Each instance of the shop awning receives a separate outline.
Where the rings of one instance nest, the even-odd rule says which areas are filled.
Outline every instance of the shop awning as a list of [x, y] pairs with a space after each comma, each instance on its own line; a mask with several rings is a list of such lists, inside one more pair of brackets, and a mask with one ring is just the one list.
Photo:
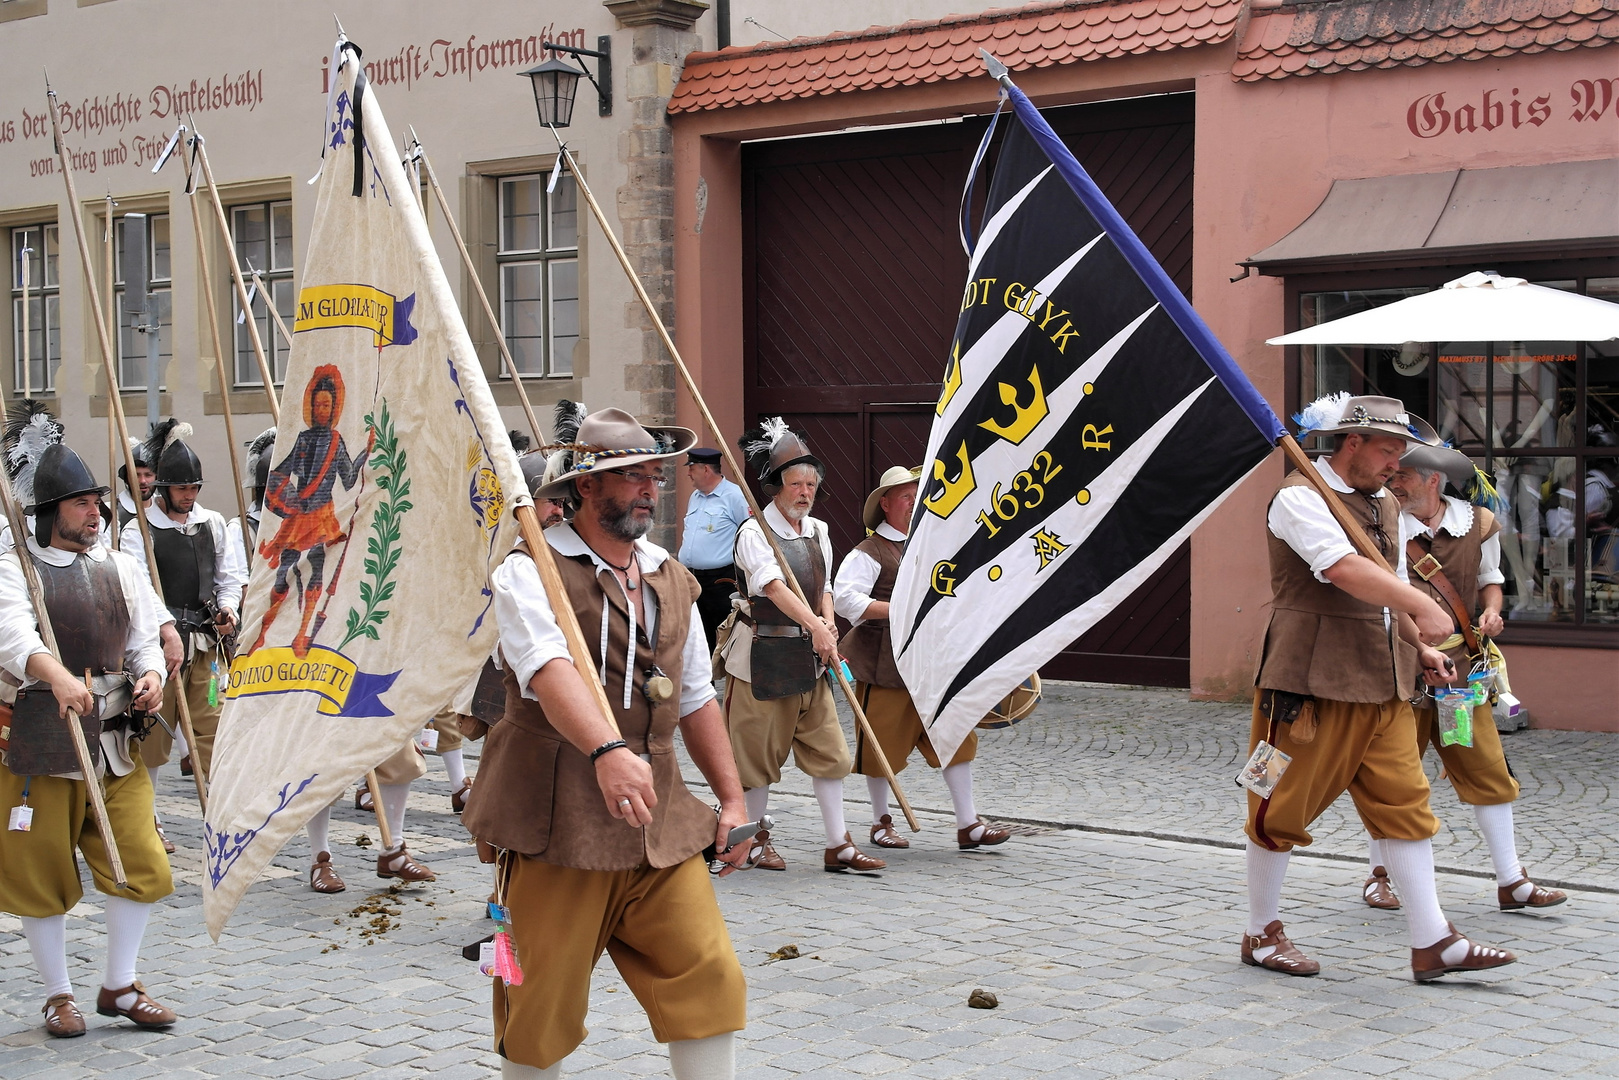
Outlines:
[[1326, 198], [1308, 218], [1280, 240], [1243, 263], [1272, 276], [1342, 269], [1359, 269], [1619, 255], [1619, 158], [1335, 181]]

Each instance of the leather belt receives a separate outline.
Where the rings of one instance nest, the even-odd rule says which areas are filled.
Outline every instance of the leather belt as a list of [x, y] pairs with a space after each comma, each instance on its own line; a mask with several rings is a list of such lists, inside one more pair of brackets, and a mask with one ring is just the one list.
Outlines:
[[760, 624], [747, 614], [739, 610], [737, 614], [737, 621], [752, 628], [756, 637], [783, 638], [803, 638], [809, 636], [805, 632], [803, 627], [795, 623], [789, 625], [767, 624]]
[[720, 567], [705, 569], [687, 567], [695, 576], [701, 578], [717, 578], [731, 576], [735, 574], [735, 567], [733, 563]]
[[1446, 602], [1459, 626], [1470, 655], [1477, 656], [1483, 651], [1471, 624], [1471, 618], [1459, 593], [1443, 572], [1443, 566], [1430, 550], [1425, 549], [1415, 537], [1407, 541], [1406, 552], [1409, 568], [1437, 591]]

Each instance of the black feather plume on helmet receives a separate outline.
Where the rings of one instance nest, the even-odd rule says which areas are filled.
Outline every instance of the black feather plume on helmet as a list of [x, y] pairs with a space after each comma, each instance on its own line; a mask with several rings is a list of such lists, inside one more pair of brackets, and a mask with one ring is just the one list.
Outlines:
[[182, 441], [191, 437], [193, 433], [191, 425], [172, 416], [153, 426], [144, 445], [145, 454], [154, 467], [161, 458], [164, 450], [175, 441]]
[[558, 401], [554, 411], [553, 424], [553, 442], [561, 444], [570, 444], [576, 441], [579, 429], [588, 412], [584, 403], [563, 399]]
[[521, 455], [528, 451], [532, 444], [531, 436], [511, 428], [508, 432], [508, 437], [513, 450], [516, 454]]

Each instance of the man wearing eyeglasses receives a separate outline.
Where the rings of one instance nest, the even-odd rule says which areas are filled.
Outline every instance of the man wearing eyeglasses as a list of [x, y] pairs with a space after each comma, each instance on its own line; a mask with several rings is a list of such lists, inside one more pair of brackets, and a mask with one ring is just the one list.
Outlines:
[[1248, 923], [1239, 952], [1243, 963], [1290, 975], [1315, 975], [1321, 967], [1289, 942], [1278, 913], [1291, 848], [1311, 843], [1309, 825], [1347, 790], [1369, 834], [1381, 843], [1385, 862], [1406, 900], [1413, 977], [1421, 982], [1453, 972], [1483, 970], [1515, 961], [1512, 953], [1471, 942], [1448, 923], [1437, 901], [1431, 841], [1439, 829], [1417, 747], [1416, 723], [1411, 706], [1419, 663], [1431, 685], [1449, 680], [1450, 662], [1431, 646], [1451, 634], [1451, 619], [1431, 597], [1401, 580], [1404, 551], [1398, 501], [1385, 487], [1409, 447], [1438, 439], [1396, 399], [1343, 393], [1311, 403], [1299, 416], [1303, 434], [1335, 436], [1333, 453], [1312, 465], [1354, 521], [1375, 543], [1394, 572], [1359, 554], [1321, 494], [1299, 472], [1287, 476], [1271, 503], [1267, 517], [1273, 605], [1257, 680], [1249, 749], [1267, 744], [1289, 758], [1270, 795], [1248, 794], [1247, 836]]
[[[604, 948], [647, 1013], [654, 1037], [668, 1045], [675, 1076], [721, 1079], [734, 1075], [733, 1034], [745, 1025], [745, 984], [701, 852], [713, 844], [729, 875], [747, 855], [747, 845], [728, 850], [728, 833], [745, 822], [745, 803], [709, 675], [709, 660], [695, 610], [698, 583], [669, 553], [644, 539], [654, 519], [664, 462], [689, 448], [696, 436], [685, 428], [646, 428], [620, 409], [605, 409], [557, 426], [557, 479], [534, 489], [534, 498], [567, 497], [577, 506], [573, 519], [546, 532], [557, 570], [593, 661], [591, 672], [576, 669], [532, 556], [520, 545], [492, 575], [507, 702], [504, 718], [492, 727], [463, 819], [474, 836], [498, 849], [497, 892], [524, 976], [521, 983], [494, 982], [494, 1030], [504, 1078], [556, 1077], [562, 1061], [583, 1040], [592, 972]], [[719, 816], [686, 788], [673, 746], [675, 728], [720, 804]], [[599, 679], [612, 715], [604, 716], [586, 679]]]
[[731, 611], [731, 596], [736, 586], [736, 575], [732, 552], [737, 530], [749, 518], [750, 510], [740, 488], [721, 474], [722, 456], [720, 450], [703, 447], [690, 450], [684, 467], [694, 489], [688, 500], [678, 561], [694, 573], [703, 590], [697, 604], [711, 652], [715, 644], [717, 629]]

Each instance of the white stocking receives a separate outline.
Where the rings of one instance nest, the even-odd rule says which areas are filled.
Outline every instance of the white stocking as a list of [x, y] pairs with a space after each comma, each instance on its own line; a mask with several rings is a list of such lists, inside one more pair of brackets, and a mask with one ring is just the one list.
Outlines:
[[34, 962], [44, 984], [47, 998], [73, 992], [67, 970], [65, 950], [65, 914], [40, 918], [24, 917], [20, 919]]
[[[153, 905], [115, 896], [106, 896], [105, 901], [105, 920], [107, 931], [107, 965], [103, 986], [109, 990], [118, 990], [133, 985], [137, 976], [138, 956], [147, 924]], [[126, 1009], [134, 1004], [137, 995], [132, 991], [117, 998], [118, 1007]]]
[[1383, 839], [1382, 844], [1387, 868], [1398, 889], [1408, 921], [1413, 948], [1425, 948], [1447, 936], [1450, 931], [1438, 901], [1431, 840], [1411, 840]]
[[[1290, 851], [1270, 851], [1248, 840], [1246, 848], [1248, 907], [1248, 920], [1247, 933], [1252, 936], [1261, 936], [1270, 924], [1279, 919], [1279, 905], [1282, 888], [1290, 858]], [[1262, 961], [1274, 951], [1274, 946], [1252, 950], [1255, 961]]]
[[820, 808], [829, 848], [840, 848], [846, 843], [844, 839], [848, 832], [843, 809], [843, 782], [841, 778], [836, 779], [815, 777], [812, 781], [813, 790]]
[[[155, 792], [157, 788], [159, 771], [159, 767], [148, 767], [147, 770]], [[154, 818], [160, 825], [162, 820], [161, 815], [154, 810]]]
[[763, 818], [767, 812], [770, 790], [768, 786], [750, 789], [744, 792], [745, 805], [751, 821], [757, 822]]
[[451, 787], [458, 790], [463, 786], [466, 779], [466, 774], [462, 748], [444, 751], [439, 754], [446, 769]]
[[1378, 868], [1382, 867], [1386, 869], [1387, 865], [1384, 859], [1382, 841], [1368, 836], [1369, 868], [1369, 875]]
[[1519, 860], [1515, 842], [1512, 803], [1474, 806], [1476, 819], [1490, 851], [1496, 874], [1498, 886], [1504, 887], [1512, 885], [1525, 876]]
[[674, 1080], [732, 1080], [735, 1074], [734, 1032], [726, 1032], [701, 1039], [671, 1041], [668, 1045]]
[[324, 851], [329, 852], [329, 831], [331, 807], [327, 806], [319, 811], [309, 819], [306, 825], [306, 831], [308, 835], [312, 862], [319, 853]]
[[873, 825], [879, 824], [882, 817], [889, 813], [888, 799], [890, 790], [888, 782], [884, 777], [867, 777], [868, 791], [872, 807], [872, 819]]
[[547, 1068], [543, 1069], [514, 1062], [501, 1057], [501, 1080], [559, 1080], [561, 1060]]
[[[978, 824], [979, 816], [975, 808], [972, 791], [972, 778], [971, 763], [964, 762], [946, 767], [942, 770], [942, 776], [950, 793], [955, 813], [958, 828], [972, 828]], [[980, 836], [974, 836], [969, 839], [978, 840]]]
[[388, 853], [398, 852], [404, 845], [404, 834], [403, 830], [405, 813], [410, 787], [409, 783], [393, 785], [378, 785], [385, 817], [392, 835], [393, 847], [388, 849]]

